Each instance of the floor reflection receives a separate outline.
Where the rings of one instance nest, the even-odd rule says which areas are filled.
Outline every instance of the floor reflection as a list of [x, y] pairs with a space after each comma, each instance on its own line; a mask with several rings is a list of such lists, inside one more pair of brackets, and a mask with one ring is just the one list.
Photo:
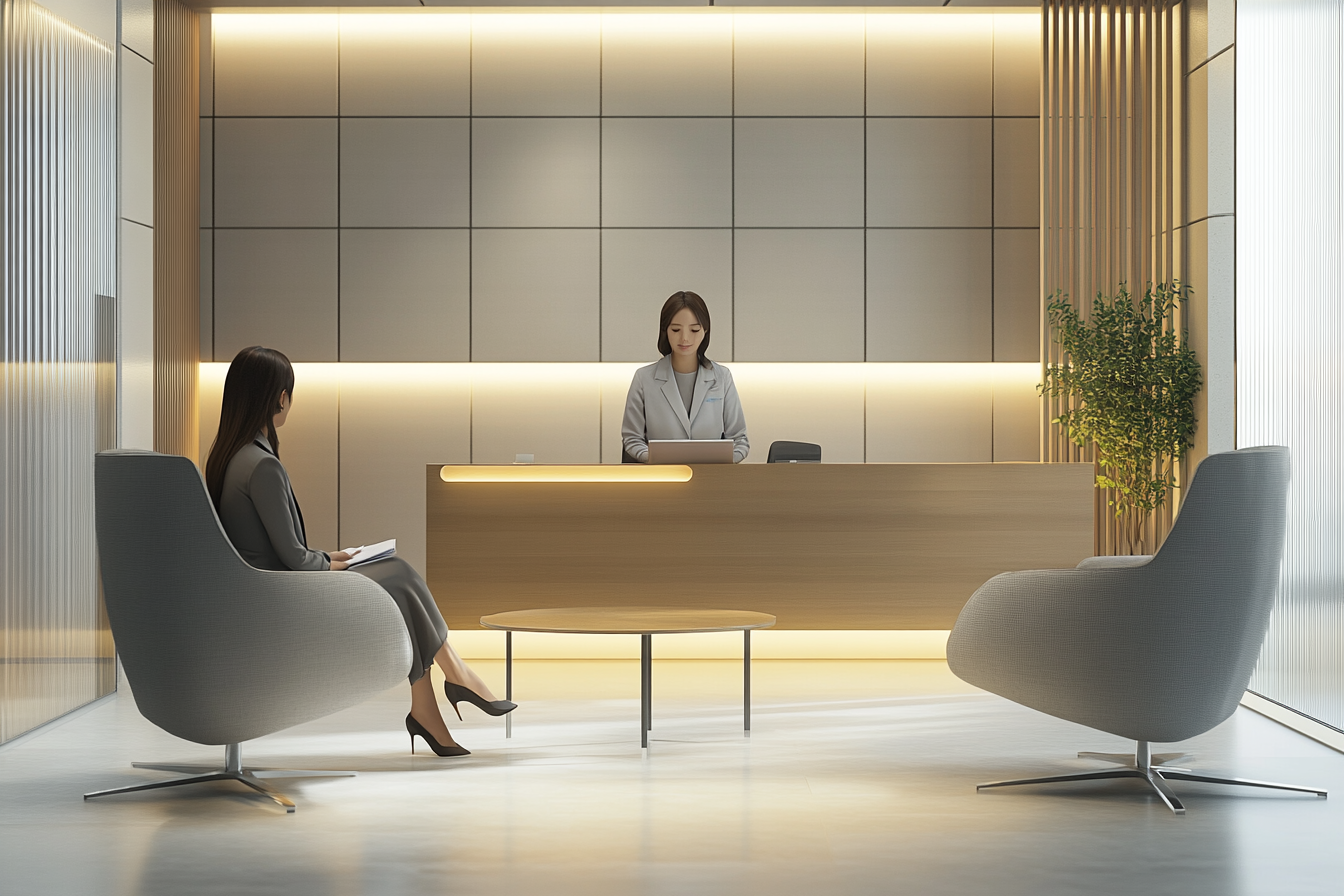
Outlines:
[[[243, 758], [252, 765], [359, 770], [358, 778], [277, 781], [300, 806], [292, 817], [233, 783], [182, 788], [83, 803], [80, 792], [169, 775], [129, 768], [129, 761], [213, 762], [223, 751], [173, 739], [139, 717], [128, 694], [0, 757], [0, 894], [50, 892], [93, 894], [240, 893], [271, 894], [420, 893], [440, 889], [457, 894], [749, 893], [1260, 894], [1325, 892], [1342, 878], [1344, 857], [1327, 844], [1344, 836], [1344, 804], [1182, 784], [1189, 815], [1177, 819], [1137, 783], [1111, 782], [977, 794], [976, 781], [1086, 767], [1076, 750], [1123, 750], [1123, 741], [1036, 713], [964, 686], [939, 662], [758, 662], [754, 681], [757, 710], [752, 738], [741, 735], [740, 664], [729, 661], [669, 661], [657, 664], [653, 742], [647, 754], [638, 748], [637, 662], [527, 661], [516, 668], [517, 713], [511, 739], [500, 722], [467, 708], [453, 732], [474, 754], [456, 760], [409, 754], [401, 724], [409, 694], [403, 686], [348, 711], [247, 744]], [[1344, 757], [1245, 711], [1190, 744], [1198, 768], [1344, 788]], [[494, 684], [503, 664], [481, 665]]]
[[116, 678], [115, 657], [108, 656], [20, 656], [0, 657], [0, 743], [6, 742], [112, 692]]

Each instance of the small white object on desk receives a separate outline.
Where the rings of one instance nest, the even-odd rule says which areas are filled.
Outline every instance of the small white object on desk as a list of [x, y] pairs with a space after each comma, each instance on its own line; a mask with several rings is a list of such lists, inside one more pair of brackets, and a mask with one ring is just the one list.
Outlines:
[[347, 568], [352, 568], [356, 566], [393, 556], [396, 552], [396, 538], [369, 545], [344, 549], [352, 558], [348, 563]]

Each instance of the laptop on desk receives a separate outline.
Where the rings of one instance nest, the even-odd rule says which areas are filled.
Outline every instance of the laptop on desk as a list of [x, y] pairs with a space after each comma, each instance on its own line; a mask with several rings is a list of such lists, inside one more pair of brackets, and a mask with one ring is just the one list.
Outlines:
[[721, 440], [648, 440], [649, 451], [648, 464], [733, 464], [733, 441], [728, 439]]

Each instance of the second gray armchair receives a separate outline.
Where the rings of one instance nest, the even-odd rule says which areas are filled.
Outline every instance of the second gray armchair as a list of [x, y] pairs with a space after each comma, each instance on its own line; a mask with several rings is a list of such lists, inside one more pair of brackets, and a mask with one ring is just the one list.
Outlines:
[[[1075, 569], [1013, 572], [994, 577], [970, 597], [946, 645], [949, 666], [962, 680], [1034, 709], [1135, 741], [1137, 752], [1119, 767], [980, 785], [981, 789], [1022, 784], [1129, 777], [1145, 780], [1175, 813], [1185, 810], [1167, 782], [1171, 779], [1264, 787], [1326, 795], [1325, 790], [1201, 774], [1166, 764], [1182, 754], [1154, 756], [1149, 745], [1182, 741], [1212, 729], [1233, 714], [1246, 689], [1268, 627], [1284, 546], [1289, 459], [1286, 447], [1258, 447], [1210, 456], [1198, 468], [1170, 534], [1154, 557], [1094, 558]], [[1118, 759], [1110, 754], [1079, 754], [1087, 758]]]

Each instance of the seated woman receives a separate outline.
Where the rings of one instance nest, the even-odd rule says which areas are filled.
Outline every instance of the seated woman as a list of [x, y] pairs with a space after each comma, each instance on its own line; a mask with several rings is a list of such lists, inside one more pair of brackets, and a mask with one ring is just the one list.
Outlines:
[[[308, 549], [302, 514], [279, 456], [278, 429], [284, 425], [294, 398], [294, 371], [286, 355], [274, 350], [256, 346], [241, 350], [231, 363], [225, 381], [219, 429], [207, 460], [205, 481], [228, 537], [245, 561], [259, 569], [309, 571], [346, 569], [353, 556], [343, 551], [325, 552]], [[370, 578], [390, 594], [404, 618], [412, 646], [413, 662], [409, 674], [413, 704], [405, 722], [414, 753], [415, 736], [420, 736], [439, 757], [470, 754], [453, 740], [439, 710], [427, 670], [436, 662], [445, 676], [444, 692], [461, 719], [458, 701], [470, 702], [491, 715], [501, 715], [515, 709], [513, 702], [496, 700], [486, 684], [460, 658], [447, 641], [447, 627], [423, 579], [407, 562], [395, 556], [359, 565], [352, 571]]]
[[732, 439], [734, 464], [744, 461], [749, 451], [744, 414], [729, 370], [704, 356], [710, 344], [711, 325], [709, 312], [703, 299], [697, 293], [682, 291], [672, 294], [662, 306], [657, 346], [664, 358], [635, 372], [628, 394], [622, 429], [623, 447], [627, 461], [647, 463], [649, 454], [648, 441], [689, 439], [706, 440]]

